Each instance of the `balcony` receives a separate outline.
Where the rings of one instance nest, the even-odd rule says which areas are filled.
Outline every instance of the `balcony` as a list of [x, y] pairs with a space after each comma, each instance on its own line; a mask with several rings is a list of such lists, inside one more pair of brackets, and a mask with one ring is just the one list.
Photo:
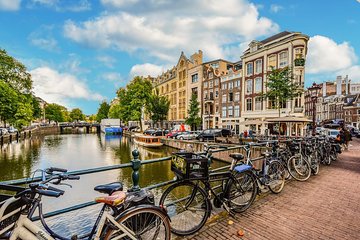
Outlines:
[[294, 60], [295, 67], [296, 66], [304, 66], [305, 64], [305, 59], [303, 58], [298, 58]]

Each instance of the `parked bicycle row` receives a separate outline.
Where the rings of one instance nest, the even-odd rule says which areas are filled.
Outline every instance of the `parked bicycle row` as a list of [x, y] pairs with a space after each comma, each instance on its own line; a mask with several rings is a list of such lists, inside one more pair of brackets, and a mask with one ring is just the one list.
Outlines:
[[[276, 194], [281, 192], [284, 187], [286, 179], [293, 178], [300, 181], [305, 181], [313, 174], [319, 174], [320, 163], [327, 165], [336, 160], [341, 151], [339, 144], [324, 136], [307, 138], [301, 138], [281, 141], [275, 140], [266, 140], [255, 143], [249, 143], [240, 147], [245, 153], [231, 153], [232, 162], [228, 170], [220, 172], [209, 173], [209, 167], [214, 149], [223, 148], [223, 146], [205, 145], [204, 153], [181, 152], [174, 155], [171, 168], [178, 177], [178, 181], [166, 189], [160, 200], [160, 206], [165, 206], [171, 221], [171, 231], [178, 235], [184, 236], [193, 234], [202, 228], [211, 214], [213, 206], [217, 208], [222, 207], [231, 215], [246, 211], [253, 203], [257, 195], [269, 190]], [[263, 149], [261, 157], [252, 157], [251, 154], [254, 147]], [[259, 168], [256, 161], [263, 161]]]

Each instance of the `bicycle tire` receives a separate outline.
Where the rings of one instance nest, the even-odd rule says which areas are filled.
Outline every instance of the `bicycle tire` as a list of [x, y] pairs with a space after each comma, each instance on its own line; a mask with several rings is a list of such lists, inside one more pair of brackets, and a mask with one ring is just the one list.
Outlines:
[[183, 181], [174, 184], [167, 188], [161, 197], [159, 205], [165, 206], [168, 211], [169, 216], [171, 220], [171, 230], [174, 234], [182, 236], [190, 235], [196, 232], [201, 229], [206, 222], [210, 215], [211, 211], [211, 204], [208, 198], [207, 194], [203, 188], [190, 181]]
[[255, 177], [252, 172], [247, 171], [239, 172], [230, 178], [227, 185], [225, 189], [225, 198], [229, 200], [227, 203], [231, 210], [237, 213], [241, 213], [247, 210], [251, 206], [255, 199], [257, 195], [257, 186]]
[[305, 181], [310, 178], [311, 172], [311, 168], [310, 164], [307, 160], [303, 159], [300, 162], [301, 158], [300, 154], [297, 154], [295, 155], [288, 159], [287, 165], [289, 173], [290, 173], [293, 178], [299, 181]]
[[286, 174], [284, 166], [282, 165], [280, 161], [276, 160], [271, 160], [268, 167], [267, 174], [269, 177], [269, 183], [268, 188], [269, 186], [270, 191], [277, 194], [281, 192], [284, 186], [285, 182], [285, 176]]
[[310, 159], [312, 172], [314, 175], [318, 175], [320, 168], [320, 162], [317, 156], [313, 155], [310, 155]]
[[[129, 230], [135, 233], [136, 239], [148, 239], [171, 240], [171, 228], [168, 216], [158, 207], [150, 205], [139, 205], [131, 208], [125, 211], [115, 218], [116, 221], [124, 226]], [[118, 230], [115, 225], [110, 224], [106, 226], [102, 234], [100, 239], [109, 240], [113, 239], [115, 236], [117, 240], [120, 234], [125, 233]], [[126, 240], [131, 239], [128, 235], [120, 238], [121, 239]], [[154, 236], [150, 237], [153, 232]]]

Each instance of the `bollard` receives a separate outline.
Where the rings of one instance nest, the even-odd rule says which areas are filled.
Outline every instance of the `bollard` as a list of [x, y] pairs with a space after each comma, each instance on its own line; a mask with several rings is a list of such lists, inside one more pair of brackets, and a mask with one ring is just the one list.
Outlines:
[[139, 158], [139, 151], [136, 149], [132, 151], [132, 154], [134, 159], [132, 160], [131, 160], [133, 172], [132, 175], [133, 187], [127, 191], [131, 192], [135, 192], [140, 190], [139, 183], [139, 170], [141, 165], [141, 161]]

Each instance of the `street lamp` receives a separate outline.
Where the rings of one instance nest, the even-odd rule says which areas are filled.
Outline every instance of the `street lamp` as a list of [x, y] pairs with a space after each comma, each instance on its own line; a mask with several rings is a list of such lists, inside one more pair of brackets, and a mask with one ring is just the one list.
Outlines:
[[313, 114], [312, 131], [312, 135], [315, 136], [316, 134], [316, 104], [318, 95], [321, 88], [322, 87], [314, 82], [311, 87], [308, 88], [308, 89], [310, 93], [311, 98], [313, 105]]

